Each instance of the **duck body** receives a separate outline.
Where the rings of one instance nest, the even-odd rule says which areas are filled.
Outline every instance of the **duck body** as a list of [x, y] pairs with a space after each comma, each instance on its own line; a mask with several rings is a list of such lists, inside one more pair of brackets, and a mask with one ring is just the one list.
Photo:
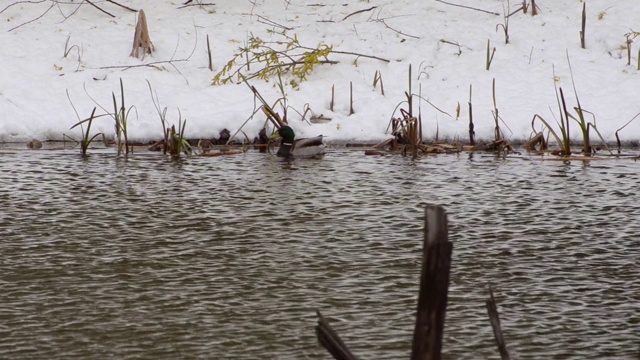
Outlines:
[[304, 138], [295, 140], [295, 134], [292, 128], [288, 126], [282, 126], [277, 133], [282, 139], [281, 144], [276, 156], [288, 158], [311, 158], [320, 157], [325, 154], [325, 146], [323, 142], [323, 136], [321, 135], [311, 138]]

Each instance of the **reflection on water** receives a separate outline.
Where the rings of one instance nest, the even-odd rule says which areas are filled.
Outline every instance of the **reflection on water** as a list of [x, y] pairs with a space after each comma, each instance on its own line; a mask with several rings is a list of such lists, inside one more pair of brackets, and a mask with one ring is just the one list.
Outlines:
[[493, 283], [508, 345], [517, 358], [634, 358], [640, 339], [640, 223], [640, 164], [629, 160], [592, 162], [547, 162], [526, 158], [502, 158], [481, 154], [443, 155], [412, 160], [398, 156], [368, 157], [357, 151], [334, 149], [322, 160], [286, 162], [269, 155], [255, 153], [217, 158], [193, 158], [174, 163], [155, 153], [116, 158], [111, 150], [97, 151], [87, 160], [72, 152], [26, 151], [0, 153], [0, 348], [3, 358], [230, 358], [329, 359], [314, 337], [315, 309], [320, 309], [353, 350], [363, 358], [406, 358], [410, 351], [420, 265], [422, 216], [424, 204], [444, 204], [448, 212], [454, 254], [444, 347], [447, 359], [498, 358], [484, 304], [488, 284]]

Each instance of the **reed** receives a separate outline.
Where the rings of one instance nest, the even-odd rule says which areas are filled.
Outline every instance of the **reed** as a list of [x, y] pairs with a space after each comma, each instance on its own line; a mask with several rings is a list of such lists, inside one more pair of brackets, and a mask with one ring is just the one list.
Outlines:
[[[91, 143], [94, 139], [103, 133], [98, 133], [92, 136], [90, 136], [91, 127], [92, 123], [95, 118], [96, 107], [94, 107], [92, 112], [89, 118], [80, 121], [73, 125], [70, 129], [73, 129], [79, 126], [82, 132], [82, 139], [80, 142], [82, 155], [85, 156], [87, 155], [87, 151]], [[86, 124], [86, 130], [83, 125], [83, 124]]]
[[632, 41], [628, 33], [626, 36], [626, 41], [627, 59], [627, 64], [628, 66], [631, 65], [631, 47]]
[[[593, 129], [600, 139], [605, 148], [610, 151], [603, 137], [596, 127], [595, 116], [590, 112], [584, 110], [580, 103], [572, 69], [572, 68], [567, 51], [567, 59], [569, 66], [573, 89], [577, 106], [573, 108], [578, 117], [577, 118], [567, 113], [566, 112], [566, 106], [564, 106], [567, 118], [571, 117], [575, 121], [578, 123], [583, 139], [583, 154], [587, 156], [592, 154], [592, 149], [590, 145], [590, 129]], [[590, 114], [594, 117], [592, 123], [586, 120], [585, 114]]]
[[509, 44], [509, 32], [510, 4], [508, 0], [507, 1], [507, 8], [505, 9], [503, 3], [503, 23], [501, 24], [497, 24], [496, 27], [496, 33], [500, 27], [501, 27], [504, 33], [505, 39], [505, 44]]
[[470, 83], [469, 92], [469, 100], [468, 104], [469, 120], [469, 133], [470, 145], [474, 146], [475, 144], [475, 134], [473, 121], [473, 117], [472, 96], [472, 86]]
[[535, 0], [531, 0], [531, 6], [532, 12], [532, 16], [536, 16], [538, 14], [536, 2]]
[[190, 156], [193, 152], [191, 145], [184, 137], [186, 125], [186, 118], [183, 122], [180, 110], [178, 108], [178, 126], [177, 131], [174, 123], [170, 126], [166, 118], [167, 108], [161, 109], [159, 100], [157, 94], [153, 90], [149, 81], [147, 81], [153, 103], [159, 115], [163, 132], [163, 142], [162, 146], [163, 154], [169, 154], [173, 160], [180, 159], [182, 153]]
[[496, 51], [496, 49], [497, 48], [493, 47], [492, 51], [490, 45], [490, 40], [487, 41], [486, 60], [486, 70], [489, 71], [490, 67]]
[[76, 45], [69, 46], [70, 39], [71, 35], [68, 35], [65, 43], [64, 56], [62, 57], [67, 58], [71, 51], [75, 49], [77, 54], [77, 63], [76, 72], [78, 71], [81, 65], [81, 55], [82, 57], [80, 46]]
[[333, 112], [334, 112], [335, 94], [335, 84], [332, 84], [331, 93], [330, 111]]
[[[626, 39], [627, 61], [627, 65], [631, 65], [632, 44], [635, 39], [640, 36], [640, 32], [637, 32], [633, 30], [631, 30], [631, 31], [625, 34], [624, 35]], [[637, 61], [638, 59], [637, 69], [640, 70], [640, 48], [638, 51], [638, 56]]]
[[[567, 54], [573, 89], [576, 102], [574, 109], [576, 116], [569, 112], [563, 90], [554, 84], [559, 112], [560, 120], [556, 121], [559, 127], [560, 136], [553, 129], [549, 122], [536, 113], [532, 120], [532, 126], [535, 132], [535, 121], [538, 120], [542, 122], [551, 135], [553, 135], [561, 149], [556, 154], [566, 156], [571, 155], [570, 119], [575, 121], [579, 127], [583, 142], [583, 146], [582, 153], [586, 156], [590, 156], [593, 152], [590, 141], [590, 131], [593, 130], [597, 135], [606, 149], [611, 152], [603, 137], [597, 128], [594, 114], [583, 108], [580, 102], [569, 58]], [[588, 121], [586, 117], [587, 113], [593, 117], [593, 121]]]
[[495, 90], [495, 77], [492, 82], [492, 95], [494, 108], [492, 112], [494, 117], [495, 127], [495, 141], [497, 142], [502, 140], [502, 136], [501, 131], [499, 124], [499, 114], [498, 110], [497, 105]]
[[128, 139], [127, 122], [129, 112], [131, 109], [127, 110], [125, 103], [125, 96], [123, 82], [120, 78], [120, 87], [121, 91], [120, 98], [120, 104], [118, 104], [115, 93], [112, 92], [112, 98], [114, 110], [114, 115], [116, 135], [116, 143], [119, 155], [123, 154], [123, 146], [124, 148], [124, 153], [127, 154], [130, 152], [130, 148]]
[[353, 84], [350, 80], [350, 108], [349, 115], [353, 115], [355, 113], [353, 105]]
[[[395, 108], [393, 112], [388, 126], [385, 132], [389, 132], [389, 128], [393, 128], [391, 132], [394, 136], [400, 135], [404, 136], [401, 140], [411, 144], [421, 145], [423, 141], [422, 122], [421, 113], [416, 117], [413, 111], [414, 107], [413, 100], [414, 96], [427, 103], [439, 112], [451, 117], [451, 115], [436, 106], [421, 95], [421, 87], [420, 90], [420, 94], [412, 94], [412, 67], [410, 63], [408, 71], [408, 91], [405, 91], [405, 96], [406, 100], [400, 102]], [[416, 119], [416, 130], [414, 133], [409, 127], [412, 118]], [[399, 108], [402, 115], [402, 119], [398, 119], [394, 117]], [[414, 140], [405, 137], [406, 135], [417, 136]], [[407, 110], [401, 109], [401, 106], [407, 103]]]
[[377, 70], [374, 75], [373, 86], [375, 90], [377, 88], [377, 84], [380, 83], [381, 93], [382, 96], [384, 96], [384, 86], [383, 84], [381, 72], [378, 70]]
[[209, 36], [207, 33], [206, 40], [207, 45], [208, 63], [208, 69], [211, 71], [213, 71], [212, 58], [212, 54], [209, 40]]
[[139, 58], [141, 49], [142, 51], [142, 58], [143, 60], [146, 54], [151, 55], [155, 49], [153, 44], [150, 38], [147, 23], [146, 16], [143, 10], [139, 10], [138, 17], [135, 29], [134, 38], [131, 55], [129, 56]]
[[182, 121], [181, 114], [179, 114], [178, 124], [178, 128], [177, 132], [174, 124], [167, 130], [169, 134], [169, 146], [168, 151], [172, 158], [173, 159], [179, 159], [183, 152], [187, 155], [191, 155], [192, 151], [191, 145], [189, 143], [184, 137], [184, 135], [186, 124], [186, 120]]
[[405, 96], [407, 97], [408, 109], [408, 113], [409, 117], [413, 117], [413, 103], [412, 98], [413, 100], [412, 85], [412, 66], [413, 65], [409, 64], [408, 75], [408, 92], [405, 92]]
[[113, 113], [111, 113], [94, 99], [89, 94], [85, 87], [85, 92], [95, 104], [99, 107], [108, 115], [114, 119], [115, 125], [116, 144], [118, 149], [118, 155], [122, 154], [123, 150], [128, 154], [132, 148], [128, 140], [127, 125], [127, 120], [131, 111], [135, 109], [134, 107], [127, 109], [125, 103], [125, 93], [122, 78], [120, 78], [120, 102], [119, 104], [114, 92], [112, 92]]
[[615, 134], [618, 148], [617, 151], [619, 155], [621, 152], [621, 142], [618, 133], [622, 130], [637, 118], [640, 116], [640, 113], [638, 113], [630, 120], [624, 125], [620, 128], [616, 130]]
[[580, 38], [581, 42], [581, 46], [584, 50], [586, 47], [586, 0], [583, 4], [582, 17], [581, 25]]

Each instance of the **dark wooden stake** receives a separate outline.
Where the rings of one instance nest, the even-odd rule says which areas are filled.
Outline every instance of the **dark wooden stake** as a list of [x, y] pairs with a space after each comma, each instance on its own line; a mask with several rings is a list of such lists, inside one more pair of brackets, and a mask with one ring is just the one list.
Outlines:
[[448, 292], [451, 257], [453, 245], [448, 240], [447, 217], [444, 208], [440, 206], [427, 206], [425, 213], [425, 220], [423, 254], [423, 259], [417, 310], [411, 358], [413, 360], [441, 360], [442, 339], [443, 335]]
[[495, 340], [502, 360], [510, 360], [510, 356], [506, 347], [506, 343], [503, 336], [500, 323], [499, 315], [494, 297], [491, 286], [489, 288], [490, 297], [486, 301], [486, 305], [488, 312], [489, 317], [493, 330]]

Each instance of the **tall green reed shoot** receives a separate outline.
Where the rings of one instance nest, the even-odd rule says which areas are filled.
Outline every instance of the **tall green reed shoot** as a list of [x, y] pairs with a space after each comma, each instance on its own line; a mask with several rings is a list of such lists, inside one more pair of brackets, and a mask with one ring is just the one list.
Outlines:
[[382, 96], [384, 96], [384, 86], [383, 84], [381, 72], [378, 70], [375, 71], [373, 82], [373, 88], [375, 89], [377, 88], [377, 84], [380, 83], [381, 93]]
[[[80, 142], [82, 155], [85, 156], [87, 155], [87, 151], [92, 141], [97, 137], [103, 134], [102, 133], [98, 133], [90, 137], [90, 132], [92, 123], [95, 118], [96, 107], [94, 107], [92, 112], [89, 118], [80, 121], [73, 125], [70, 129], [73, 129], [80, 126], [82, 133], [82, 139]], [[84, 129], [83, 124], [86, 124], [86, 130]]]
[[170, 140], [169, 147], [169, 153], [173, 159], [179, 159], [183, 151], [186, 155], [190, 155], [192, 152], [192, 148], [188, 141], [184, 138], [184, 134], [186, 126], [186, 120], [182, 121], [180, 113], [178, 123], [178, 130], [176, 131], [175, 125], [172, 125], [169, 131]]
[[121, 155], [123, 152], [123, 146], [125, 154], [128, 154], [130, 150], [128, 137], [127, 124], [128, 114], [130, 110], [127, 110], [125, 103], [125, 96], [123, 82], [120, 78], [120, 86], [121, 94], [120, 98], [121, 102], [118, 104], [115, 93], [112, 91], [112, 96], [114, 111], [115, 128], [117, 143], [118, 155]]

